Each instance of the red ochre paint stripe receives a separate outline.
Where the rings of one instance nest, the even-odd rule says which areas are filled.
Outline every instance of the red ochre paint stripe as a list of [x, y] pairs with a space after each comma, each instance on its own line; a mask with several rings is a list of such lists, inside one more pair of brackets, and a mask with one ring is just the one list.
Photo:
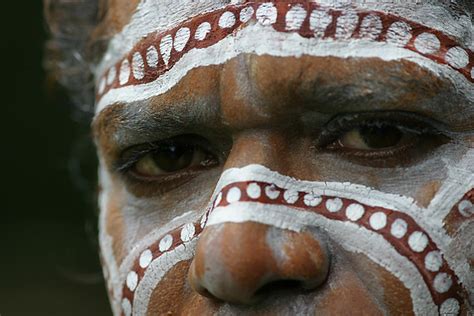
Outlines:
[[[256, 21], [256, 10], [263, 3], [249, 2], [242, 5], [230, 5], [221, 9], [194, 17], [172, 29], [162, 33], [153, 32], [136, 44], [130, 53], [112, 67], [116, 74], [113, 81], [108, 85], [106, 79], [109, 71], [106, 71], [103, 77], [99, 82], [98, 92], [96, 96], [97, 101], [110, 90], [128, 86], [139, 85], [152, 82], [165, 73], [171, 70], [176, 63], [184, 55], [194, 48], [199, 49], [206, 48], [214, 45], [228, 36], [236, 32], [247, 24], [240, 21], [239, 14], [245, 8], [252, 7], [254, 12], [250, 21]], [[396, 22], [403, 22], [411, 27], [411, 39], [403, 48], [413, 51], [439, 64], [447, 65], [464, 76], [469, 81], [474, 83], [474, 79], [471, 75], [474, 65], [474, 53], [458, 44], [454, 39], [443, 33], [420, 24], [394, 15], [376, 11], [356, 11], [359, 18], [353, 33], [348, 35], [352, 39], [359, 39], [362, 20], [368, 15], [374, 15], [381, 19], [383, 27], [381, 34], [373, 41], [384, 42], [391, 25]], [[293, 1], [293, 5], [299, 4], [305, 8], [307, 13], [304, 21], [299, 29], [294, 31], [287, 31], [285, 19], [287, 13], [292, 6], [287, 3], [277, 2], [273, 4], [277, 9], [277, 21], [272, 26], [277, 32], [296, 32], [304, 38], [311, 38], [316, 36], [310, 28], [309, 19], [312, 10], [317, 9], [327, 10], [333, 19], [327, 28], [323, 39], [335, 39], [337, 18], [347, 12], [323, 7], [315, 3], [309, 3], [305, 1]], [[160, 49], [160, 42], [166, 36], [171, 35], [174, 40], [177, 30], [186, 27], [190, 29], [190, 37], [182, 51], [177, 51], [173, 46], [168, 64], [164, 64], [163, 55]], [[127, 59], [132, 69], [132, 57], [136, 52], [140, 53], [144, 66], [144, 77], [139, 80], [135, 79], [131, 69], [126, 83], [120, 84], [119, 78], [121, 62]], [[440, 43], [440, 49], [431, 54], [422, 53], [415, 47], [415, 41], [418, 36], [425, 33], [436, 35]], [[468, 55], [468, 63], [465, 67], [458, 69], [449, 64], [446, 58], [447, 51], [455, 46], [460, 48]], [[159, 60], [158, 67], [154, 68], [149, 66], [146, 61], [146, 50], [153, 45], [159, 54]], [[236, 18], [235, 23], [232, 27], [226, 28], [219, 27], [218, 22], [224, 12], [232, 12]], [[194, 38], [196, 30], [204, 22], [210, 23], [211, 29], [206, 38], [201, 41]]]
[[[318, 205], [312, 207], [305, 204], [304, 198], [307, 192], [297, 191], [297, 200], [293, 203], [288, 203], [284, 197], [285, 189], [279, 187], [269, 183], [256, 181], [247, 181], [234, 183], [225, 186], [216, 197], [215, 205], [206, 211], [203, 223], [194, 223], [195, 232], [194, 238], [201, 233], [209, 215], [215, 207], [228, 207], [227, 195], [230, 189], [237, 187], [240, 191], [240, 197], [237, 202], [246, 202], [285, 206], [298, 211], [314, 212], [332, 220], [351, 222], [379, 234], [393, 246], [396, 251], [414, 264], [426, 283], [436, 305], [440, 307], [443, 302], [450, 298], [454, 298], [460, 303], [462, 290], [455, 274], [449, 267], [446, 261], [442, 259], [442, 264], [438, 271], [434, 272], [426, 270], [424, 260], [426, 255], [432, 251], [440, 251], [428, 234], [408, 215], [395, 210], [378, 207], [367, 206], [355, 200], [328, 196], [320, 196], [321, 200]], [[183, 243], [180, 234], [184, 225], [164, 235], [149, 248], [153, 255], [152, 261], [158, 258], [164, 253], [171, 251]], [[409, 237], [414, 232], [422, 232], [428, 239], [427, 245], [422, 251], [417, 253], [410, 248], [408, 241]], [[448, 291], [439, 294], [434, 287], [434, 278], [440, 273], [446, 273], [453, 282]], [[407, 230], [402, 238], [395, 238], [390, 231], [392, 223], [399, 218], [407, 222]], [[355, 221], [348, 220], [345, 211], [350, 204], [357, 204], [364, 207], [364, 215]], [[374, 229], [370, 223], [370, 218], [373, 214], [380, 212], [385, 213], [387, 220], [385, 226], [379, 229]], [[159, 251], [159, 244], [162, 238], [168, 234], [173, 237], [173, 243], [169, 250], [163, 252]], [[325, 205], [328, 200], [337, 198], [341, 200], [342, 204], [339, 210], [335, 212], [330, 212]], [[139, 263], [139, 258], [137, 258], [132, 269], [138, 276], [138, 285], [142, 279], [147, 268], [142, 268]], [[253, 198], [248, 195], [247, 189], [250, 184], [259, 185], [261, 193], [258, 198]], [[128, 299], [133, 307], [134, 291], [129, 290], [125, 281], [122, 298]], [[272, 199], [266, 195], [265, 190], [268, 186], [278, 193], [278, 198]], [[471, 197], [474, 193], [470, 191], [462, 198]]]

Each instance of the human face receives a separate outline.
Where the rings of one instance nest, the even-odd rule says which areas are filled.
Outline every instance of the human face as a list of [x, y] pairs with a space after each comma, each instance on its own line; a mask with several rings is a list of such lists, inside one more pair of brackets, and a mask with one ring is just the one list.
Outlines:
[[[93, 125], [100, 161], [101, 206], [100, 235], [101, 253], [114, 314], [329, 314], [467, 314], [471, 310], [473, 279], [470, 273], [473, 261], [474, 143], [474, 61], [471, 20], [459, 11], [439, 5], [360, 4], [342, 5], [301, 1], [248, 2], [244, 1], [140, 1], [112, 40], [97, 72], [97, 111]], [[115, 22], [114, 14], [126, 15], [116, 1], [108, 17]]]

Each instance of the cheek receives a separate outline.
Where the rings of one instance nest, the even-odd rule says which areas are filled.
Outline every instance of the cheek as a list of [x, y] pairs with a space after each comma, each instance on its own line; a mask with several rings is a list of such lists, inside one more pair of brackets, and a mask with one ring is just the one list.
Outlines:
[[217, 312], [221, 303], [209, 299], [198, 294], [191, 288], [186, 280], [191, 260], [186, 260], [175, 265], [155, 288], [152, 293], [148, 307], [147, 315], [162, 315], [167, 313], [175, 315], [187, 314], [188, 315], [209, 315]]
[[[362, 254], [352, 253], [347, 252], [347, 256], [352, 268], [356, 271], [359, 278], [359, 282], [364, 282], [364, 286], [371, 295], [377, 299], [378, 303], [388, 310], [388, 315], [413, 315], [413, 307], [410, 292], [400, 280], [389, 271], [372, 261], [366, 256]], [[358, 306], [358, 304], [353, 305]]]

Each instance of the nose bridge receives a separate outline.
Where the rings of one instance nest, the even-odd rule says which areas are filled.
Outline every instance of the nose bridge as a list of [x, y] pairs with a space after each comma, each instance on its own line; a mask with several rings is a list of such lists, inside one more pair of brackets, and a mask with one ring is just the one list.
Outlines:
[[259, 164], [264, 165], [274, 170], [278, 170], [281, 172], [285, 172], [285, 167], [287, 164], [287, 157], [284, 153], [288, 152], [288, 140], [286, 136], [282, 131], [266, 128], [260, 128], [237, 132], [234, 136], [234, 142], [230, 153], [225, 164], [225, 168], [240, 167], [250, 164]]

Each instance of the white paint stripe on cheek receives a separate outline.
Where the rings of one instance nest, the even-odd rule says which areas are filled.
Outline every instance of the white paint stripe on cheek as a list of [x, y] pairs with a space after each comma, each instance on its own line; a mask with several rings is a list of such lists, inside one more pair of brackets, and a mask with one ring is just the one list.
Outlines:
[[259, 203], [239, 202], [223, 207], [216, 207], [209, 216], [208, 226], [231, 222], [238, 223], [251, 221], [294, 231], [300, 231], [309, 226], [314, 226], [322, 229], [335, 241], [349, 251], [364, 254], [396, 276], [410, 291], [415, 313], [419, 315], [437, 315], [437, 308], [423, 279], [413, 263], [396, 251], [384, 238], [377, 234], [350, 222], [340, 222], [328, 219], [318, 214], [302, 211], [296, 212], [288, 207], [277, 205], [263, 205]]
[[[121, 283], [125, 280], [127, 274], [131, 269], [136, 259], [140, 256], [142, 252], [152, 245], [158, 240], [165, 234], [187, 223], [197, 222], [202, 215], [202, 212], [194, 211], [190, 211], [175, 218], [169, 222], [158, 228], [152, 231], [145, 236], [136, 244], [133, 247], [128, 253], [120, 265], [119, 270], [119, 276]], [[122, 284], [119, 283], [120, 292], [121, 292]]]
[[454, 165], [449, 161], [445, 162], [448, 169], [448, 178], [445, 180], [428, 207], [428, 209], [431, 213], [431, 217], [434, 218], [443, 220], [449, 213], [452, 207], [463, 195], [474, 187], [474, 149], [469, 149], [459, 162]]
[[113, 247], [113, 238], [108, 234], [106, 226], [107, 218], [107, 207], [108, 201], [106, 188], [109, 188], [109, 180], [104, 167], [99, 167], [99, 181], [102, 187], [102, 191], [99, 194], [99, 206], [100, 210], [99, 221], [99, 245], [101, 252], [103, 263], [107, 270], [108, 280], [106, 280], [109, 291], [112, 291], [112, 296], [110, 302], [114, 314], [118, 314], [120, 308], [121, 284], [122, 282], [119, 275], [119, 269], [115, 257]]
[[179, 246], [172, 250], [162, 255], [150, 263], [140, 283], [136, 289], [133, 301], [133, 315], [141, 316], [147, 314], [148, 307], [153, 292], [166, 273], [178, 263], [183, 261], [192, 259], [194, 256], [194, 252], [197, 241], [196, 238], [187, 243]]

